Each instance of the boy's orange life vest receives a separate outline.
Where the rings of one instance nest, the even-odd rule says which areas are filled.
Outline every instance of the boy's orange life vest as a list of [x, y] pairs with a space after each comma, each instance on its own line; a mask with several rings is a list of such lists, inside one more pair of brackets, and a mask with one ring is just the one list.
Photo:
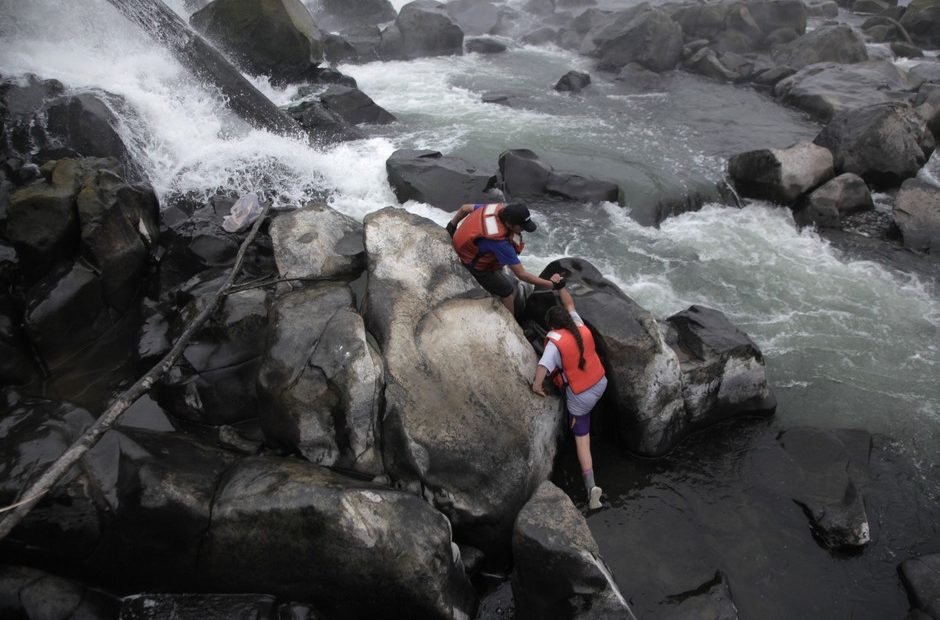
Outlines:
[[[581, 324], [578, 328], [583, 340], [585, 365], [583, 370], [578, 368], [579, 358], [579, 352], [577, 342], [572, 334], [567, 329], [551, 330], [546, 336], [546, 344], [550, 341], [558, 348], [562, 361], [562, 367], [570, 388], [577, 395], [593, 386], [605, 376], [605, 370], [595, 350], [594, 339], [589, 328]], [[558, 386], [559, 376], [553, 376], [553, 380]]]
[[460, 222], [453, 237], [453, 245], [461, 261], [466, 265], [472, 268], [483, 271], [497, 271], [502, 267], [491, 252], [481, 253], [476, 241], [481, 238], [497, 241], [508, 240], [512, 243], [518, 255], [523, 251], [524, 245], [521, 239], [516, 239], [498, 216], [505, 206], [501, 203], [492, 203], [476, 209]]

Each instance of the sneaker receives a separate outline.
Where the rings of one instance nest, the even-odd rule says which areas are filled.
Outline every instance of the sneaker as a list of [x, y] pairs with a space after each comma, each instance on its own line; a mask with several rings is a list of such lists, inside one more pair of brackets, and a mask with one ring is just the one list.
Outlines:
[[594, 510], [601, 508], [602, 506], [600, 499], [601, 498], [602, 490], [599, 486], [593, 486], [590, 491], [589, 496], [589, 509]]

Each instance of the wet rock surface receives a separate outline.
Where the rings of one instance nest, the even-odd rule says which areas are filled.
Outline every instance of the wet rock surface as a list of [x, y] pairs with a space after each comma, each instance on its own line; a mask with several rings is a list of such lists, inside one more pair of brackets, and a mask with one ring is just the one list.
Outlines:
[[496, 184], [495, 174], [481, 169], [460, 158], [441, 155], [439, 151], [403, 149], [394, 152], [385, 163], [389, 182], [399, 201], [403, 203], [409, 200], [414, 200], [426, 203], [448, 211], [456, 211], [462, 204], [473, 204], [492, 201], [486, 192]]
[[275, 217], [269, 228], [279, 275], [283, 278], [325, 279], [338, 278], [357, 275], [365, 268], [365, 250], [362, 238], [362, 224], [324, 204], [309, 203], [304, 208]]
[[743, 196], [787, 204], [793, 203], [798, 197], [833, 177], [833, 154], [825, 148], [809, 143], [801, 143], [785, 149], [767, 149], [748, 152], [733, 156], [728, 162], [729, 174], [739, 193]]

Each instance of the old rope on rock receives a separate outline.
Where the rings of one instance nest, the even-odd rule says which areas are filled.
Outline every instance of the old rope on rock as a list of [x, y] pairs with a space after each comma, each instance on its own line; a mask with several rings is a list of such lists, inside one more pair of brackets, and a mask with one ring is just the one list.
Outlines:
[[271, 207], [268, 202], [240, 247], [232, 269], [225, 281], [209, 299], [207, 304], [186, 327], [169, 352], [149, 371], [119, 397], [45, 472], [41, 477], [18, 496], [27, 498], [1, 509], [0, 513], [7, 512], [0, 524], [0, 542], [30, 513], [39, 498], [44, 496], [87, 451], [94, 446], [104, 433], [109, 430], [117, 419], [141, 396], [149, 391], [155, 381], [168, 371], [179, 357], [192, 336], [214, 313], [223, 297], [227, 295], [241, 267], [246, 251], [256, 236]]

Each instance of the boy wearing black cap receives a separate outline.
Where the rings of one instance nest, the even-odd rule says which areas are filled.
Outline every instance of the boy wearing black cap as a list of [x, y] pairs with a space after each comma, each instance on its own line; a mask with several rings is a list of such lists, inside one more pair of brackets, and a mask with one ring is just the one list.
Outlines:
[[519, 280], [530, 283], [538, 287], [550, 289], [561, 279], [559, 275], [553, 275], [551, 280], [543, 279], [525, 270], [518, 257], [524, 247], [521, 235], [522, 231], [533, 232], [537, 227], [524, 203], [517, 203], [463, 204], [446, 227], [452, 238], [454, 247], [464, 265], [485, 290], [500, 298], [511, 313], [514, 309], [515, 285], [503, 271], [504, 266], [509, 268]]

